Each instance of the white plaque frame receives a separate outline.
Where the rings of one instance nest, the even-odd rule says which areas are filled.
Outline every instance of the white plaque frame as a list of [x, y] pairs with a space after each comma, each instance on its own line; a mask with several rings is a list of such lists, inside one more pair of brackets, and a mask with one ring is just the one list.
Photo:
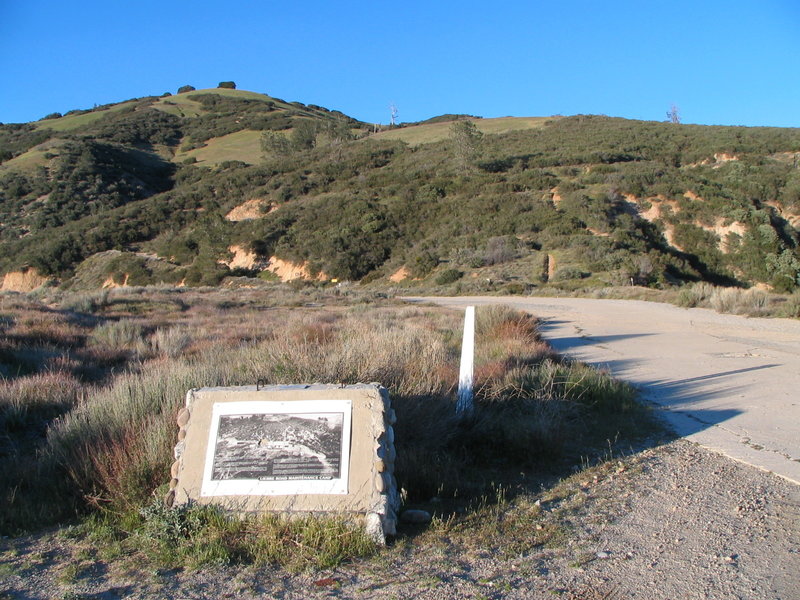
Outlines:
[[[270, 496], [308, 494], [348, 494], [348, 486], [352, 424], [352, 402], [348, 400], [319, 400], [283, 401], [257, 401], [214, 403], [213, 408], [200, 495], [204, 497], [223, 496]], [[299, 476], [290, 476], [265, 480], [256, 478], [213, 479], [214, 465], [219, 443], [218, 436], [221, 419], [226, 416], [286, 415], [304, 419], [318, 418], [329, 414], [341, 414], [342, 418], [339, 448], [339, 463], [338, 476], [329, 479], [303, 478]]]

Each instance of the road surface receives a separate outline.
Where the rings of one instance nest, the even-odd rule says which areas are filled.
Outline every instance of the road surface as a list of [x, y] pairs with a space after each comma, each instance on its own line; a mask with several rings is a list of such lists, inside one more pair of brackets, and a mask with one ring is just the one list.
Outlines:
[[657, 406], [678, 434], [731, 458], [774, 473], [800, 485], [800, 321], [787, 319], [762, 319], [719, 314], [706, 309], [686, 309], [664, 304], [640, 301], [561, 298], [483, 297], [434, 298], [406, 298], [414, 302], [428, 301], [456, 308], [472, 305], [505, 304], [534, 314], [544, 320], [542, 334], [558, 351], [578, 360], [603, 368], [640, 388], [644, 398]]

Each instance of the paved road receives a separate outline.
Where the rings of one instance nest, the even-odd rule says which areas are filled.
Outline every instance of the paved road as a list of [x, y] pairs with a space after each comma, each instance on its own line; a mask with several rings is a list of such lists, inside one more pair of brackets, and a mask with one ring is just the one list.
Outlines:
[[407, 298], [411, 301], [430, 301], [453, 307], [500, 303], [528, 311], [544, 319], [543, 334], [558, 351], [585, 362], [609, 369], [613, 374], [638, 386], [646, 399], [656, 404], [670, 423], [680, 435], [736, 460], [770, 471], [800, 485], [800, 321], [784, 319], [760, 319], [718, 314], [706, 309], [684, 309], [669, 305], [642, 301], [511, 297], [458, 297], [454, 298]]

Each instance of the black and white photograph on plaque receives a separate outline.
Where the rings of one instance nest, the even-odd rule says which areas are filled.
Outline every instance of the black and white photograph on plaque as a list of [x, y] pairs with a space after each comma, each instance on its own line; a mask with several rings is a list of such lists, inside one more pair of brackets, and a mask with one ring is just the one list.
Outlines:
[[243, 402], [214, 404], [202, 490], [203, 495], [347, 493], [347, 468], [350, 437], [351, 401], [325, 401], [265, 402]]

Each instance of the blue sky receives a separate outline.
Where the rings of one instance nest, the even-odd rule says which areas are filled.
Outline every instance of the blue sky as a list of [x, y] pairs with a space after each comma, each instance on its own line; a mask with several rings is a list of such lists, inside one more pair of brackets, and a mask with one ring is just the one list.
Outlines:
[[662, 121], [673, 103], [679, 108], [683, 123], [800, 126], [800, 4], [797, 0], [611, 1], [404, 2], [368, 1], [247, 1], [117, 0], [71, 2], [35, 0], [0, 0], [0, 122], [20, 122], [39, 119], [46, 114], [178, 90], [178, 86], [213, 87], [222, 80], [234, 80], [239, 88], [262, 92], [288, 100], [321, 105], [369, 122], [389, 122], [389, 104], [397, 105], [400, 121], [416, 121], [444, 113], [467, 113], [486, 117], [596, 114]]

